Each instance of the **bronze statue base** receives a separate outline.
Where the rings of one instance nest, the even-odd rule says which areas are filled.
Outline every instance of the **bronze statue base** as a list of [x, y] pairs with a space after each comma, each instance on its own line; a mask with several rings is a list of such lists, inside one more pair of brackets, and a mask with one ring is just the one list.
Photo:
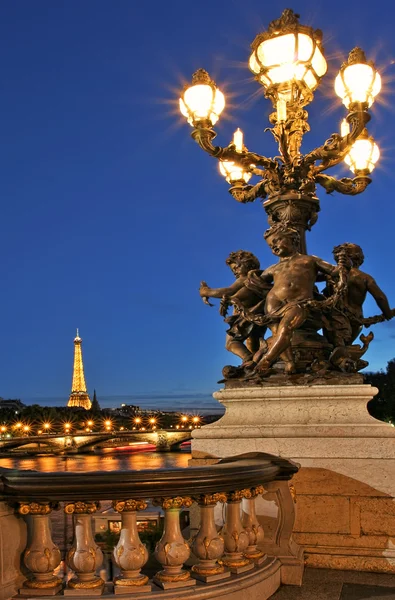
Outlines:
[[275, 372], [267, 377], [262, 379], [229, 379], [224, 382], [225, 389], [248, 388], [286, 386], [311, 385], [358, 385], [363, 384], [364, 380], [363, 375], [359, 373], [345, 373], [338, 371], [328, 371], [323, 374], [317, 373], [303, 373], [291, 375], [279, 372]]

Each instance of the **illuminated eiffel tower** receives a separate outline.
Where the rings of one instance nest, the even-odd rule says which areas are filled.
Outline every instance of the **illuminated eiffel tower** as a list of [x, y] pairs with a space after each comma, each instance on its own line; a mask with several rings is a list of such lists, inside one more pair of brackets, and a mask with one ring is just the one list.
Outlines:
[[86, 388], [82, 356], [82, 340], [79, 336], [79, 332], [77, 328], [77, 333], [74, 342], [74, 361], [72, 385], [72, 389], [67, 406], [70, 407], [80, 407], [89, 410], [91, 407], [91, 401]]

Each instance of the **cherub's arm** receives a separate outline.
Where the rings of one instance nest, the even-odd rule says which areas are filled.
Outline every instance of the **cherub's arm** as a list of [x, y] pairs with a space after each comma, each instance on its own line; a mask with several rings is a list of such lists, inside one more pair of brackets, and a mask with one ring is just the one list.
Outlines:
[[[316, 262], [316, 265], [318, 269], [319, 273], [321, 273], [332, 276], [338, 276], [339, 272], [339, 267], [338, 267], [327, 262], [317, 257], [314, 257]], [[317, 281], [322, 281], [323, 279], [322, 280], [318, 274]]]
[[202, 297], [221, 298], [224, 296], [231, 296], [237, 292], [243, 287], [244, 283], [244, 278], [238, 278], [233, 284], [228, 287], [218, 288], [210, 288], [203, 280], [199, 289], [199, 292]]
[[375, 299], [376, 303], [382, 312], [386, 319], [390, 319], [393, 317], [393, 313], [391, 309], [386, 295], [377, 284], [374, 278], [369, 275], [366, 275], [367, 288], [369, 292], [373, 297]]

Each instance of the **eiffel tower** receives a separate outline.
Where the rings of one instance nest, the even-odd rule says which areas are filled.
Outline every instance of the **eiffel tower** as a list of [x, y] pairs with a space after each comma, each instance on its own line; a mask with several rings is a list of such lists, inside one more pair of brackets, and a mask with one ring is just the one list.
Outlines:
[[91, 401], [86, 388], [84, 373], [82, 354], [82, 340], [79, 336], [79, 331], [77, 327], [77, 333], [74, 342], [74, 361], [72, 385], [72, 389], [67, 406], [70, 407], [80, 407], [89, 410], [91, 407]]

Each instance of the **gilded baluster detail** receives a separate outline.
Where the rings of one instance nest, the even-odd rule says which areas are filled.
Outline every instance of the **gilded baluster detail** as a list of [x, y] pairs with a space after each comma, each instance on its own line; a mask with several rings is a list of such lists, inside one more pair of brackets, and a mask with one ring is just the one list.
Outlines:
[[162, 506], [165, 512], [164, 525], [164, 531], [162, 537], [155, 547], [155, 556], [162, 566], [164, 568], [156, 574], [153, 579], [155, 584], [164, 589], [168, 589], [187, 586], [192, 586], [196, 584], [196, 580], [192, 578], [189, 571], [182, 569], [183, 565], [188, 559], [190, 555], [190, 549], [188, 544], [182, 535], [180, 527], [180, 512], [183, 506], [188, 507], [193, 503], [192, 498], [179, 496], [174, 498], [164, 497], [153, 499], [153, 504]]
[[227, 498], [225, 493], [215, 493], [210, 495], [206, 494], [198, 496], [194, 498], [199, 505], [200, 509], [200, 528], [198, 533], [193, 539], [191, 547], [194, 554], [199, 559], [198, 563], [192, 566], [191, 575], [196, 578], [205, 582], [209, 582], [230, 577], [230, 571], [217, 561], [223, 556], [224, 550], [224, 539], [218, 532], [215, 524], [214, 511], [215, 507], [218, 502], [226, 502]]
[[54, 595], [60, 591], [62, 587], [62, 583], [60, 579], [54, 575], [54, 571], [59, 565], [61, 561], [61, 554], [59, 549], [52, 540], [50, 521], [49, 515], [53, 509], [57, 510], [60, 506], [56, 503], [47, 502], [41, 503], [35, 502], [27, 503], [23, 502], [18, 505], [18, 513], [25, 516], [29, 526], [30, 534], [30, 538], [22, 560], [32, 576], [23, 583], [23, 587], [19, 591], [21, 595], [28, 595], [32, 596], [46, 594]]
[[74, 539], [72, 546], [67, 555], [67, 564], [74, 571], [75, 575], [68, 583], [64, 594], [67, 595], [69, 590], [93, 590], [98, 594], [102, 593], [104, 586], [104, 581], [96, 575], [96, 571], [99, 569], [103, 561], [103, 556], [102, 552], [94, 540], [92, 529], [92, 520], [91, 516], [100, 506], [99, 502], [77, 502], [66, 504], [64, 508], [66, 514], [73, 514]]
[[264, 492], [263, 486], [259, 486], [251, 489], [251, 494], [244, 497], [242, 504], [243, 513], [242, 520], [242, 524], [249, 537], [249, 544], [245, 552], [245, 556], [251, 560], [257, 565], [262, 564], [266, 558], [266, 555], [257, 547], [264, 541], [264, 531], [257, 518], [256, 513], [256, 497]]
[[225, 545], [225, 553], [222, 561], [225, 566], [229, 568], [232, 573], [240, 573], [252, 569], [254, 565], [244, 554], [249, 544], [249, 535], [244, 529], [241, 522], [240, 508], [242, 499], [251, 492], [248, 490], [236, 490], [227, 494], [228, 501], [226, 507], [226, 515], [225, 524], [221, 531]]
[[141, 574], [140, 570], [147, 562], [149, 555], [146, 547], [140, 540], [137, 527], [137, 511], [147, 509], [147, 502], [144, 500], [131, 500], [122, 501], [113, 501], [113, 507], [117, 512], [121, 513], [122, 524], [119, 541], [113, 552], [113, 559], [115, 563], [121, 570], [121, 576], [114, 578], [115, 594], [125, 594], [145, 592], [151, 592], [151, 585], [147, 585], [149, 580], [147, 576]]

